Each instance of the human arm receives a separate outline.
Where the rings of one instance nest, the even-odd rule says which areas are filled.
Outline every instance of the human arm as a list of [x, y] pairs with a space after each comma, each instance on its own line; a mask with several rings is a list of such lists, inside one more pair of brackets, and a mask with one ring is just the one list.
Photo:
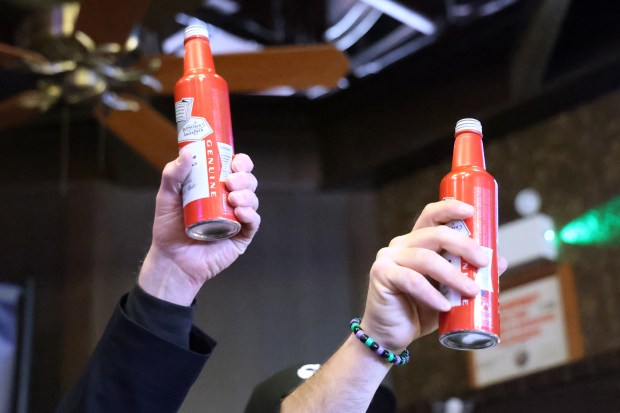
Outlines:
[[[475, 296], [479, 291], [478, 286], [446, 261], [439, 253], [444, 250], [464, 258], [476, 266], [483, 267], [489, 264], [488, 259], [476, 241], [444, 225], [454, 219], [465, 219], [473, 215], [473, 208], [458, 201], [453, 200], [429, 204], [424, 210], [410, 233], [394, 238], [387, 247], [380, 250], [370, 272], [369, 286], [365, 310], [361, 325], [366, 334], [387, 349], [398, 354], [414, 340], [437, 329], [439, 312], [450, 309], [450, 303], [433, 284], [437, 282], [451, 287], [466, 296]], [[299, 387], [283, 401], [281, 409], [283, 413], [325, 412], [342, 413], [365, 412], [377, 388], [392, 366], [367, 348], [351, 334], [345, 342], [317, 373]], [[500, 259], [500, 272], [506, 268], [505, 260]]]
[[162, 175], [162, 180], [156, 201], [152, 243], [139, 275], [137, 286], [119, 301], [104, 333], [81, 375], [64, 397], [56, 413], [77, 412], [176, 412], [215, 346], [215, 342], [192, 324], [193, 308], [192, 303], [201, 286], [231, 264], [248, 246], [260, 224], [260, 217], [256, 212], [258, 201], [255, 194], [256, 180], [251, 173], [253, 166], [249, 156], [240, 154], [232, 160], [232, 173], [227, 177], [226, 184], [230, 191], [228, 199], [242, 225], [241, 232], [231, 239], [212, 242], [200, 242], [189, 239], [184, 232], [182, 211], [181, 186], [191, 167], [191, 160], [185, 154], [167, 165]]

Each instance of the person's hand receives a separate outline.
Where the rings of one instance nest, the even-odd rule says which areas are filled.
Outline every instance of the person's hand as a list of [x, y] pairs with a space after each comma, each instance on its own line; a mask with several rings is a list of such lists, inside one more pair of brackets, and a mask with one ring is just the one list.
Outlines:
[[[483, 267], [489, 264], [489, 259], [476, 241], [463, 234], [444, 225], [454, 219], [465, 219], [473, 216], [473, 207], [459, 201], [449, 200], [430, 204], [426, 206], [410, 233], [394, 238], [387, 247], [380, 250], [371, 269], [369, 289], [362, 326], [365, 332], [386, 348], [398, 353], [417, 338], [430, 333], [437, 328], [439, 311], [448, 311], [452, 306], [436, 287], [437, 283], [446, 285], [466, 296], [475, 296], [479, 291], [477, 284], [444, 259], [439, 253], [444, 250], [461, 257], [476, 266]], [[498, 256], [498, 269], [501, 274], [507, 267], [506, 260]]]
[[257, 181], [252, 172], [253, 164], [248, 155], [236, 154], [231, 163], [232, 173], [227, 177], [225, 183], [230, 192], [228, 200], [237, 218], [242, 225], [241, 231], [231, 238], [215, 241], [197, 241], [188, 237], [184, 229], [181, 187], [191, 168], [191, 155], [185, 150], [177, 160], [168, 163], [163, 171], [161, 185], [157, 194], [152, 243], [143, 264], [137, 283], [149, 294], [172, 303], [189, 306], [204, 283], [218, 274], [234, 262], [247, 248], [260, 226], [260, 217], [256, 211], [259, 204], [256, 194]]

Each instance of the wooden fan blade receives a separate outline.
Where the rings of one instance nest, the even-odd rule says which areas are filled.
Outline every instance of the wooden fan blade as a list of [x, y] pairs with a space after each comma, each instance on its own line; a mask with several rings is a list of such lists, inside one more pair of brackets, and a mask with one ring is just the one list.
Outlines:
[[142, 20], [149, 6], [150, 0], [83, 0], [81, 3], [80, 12], [74, 30], [83, 32], [91, 38], [96, 44], [113, 43], [124, 45], [133, 27]]
[[47, 59], [42, 55], [38, 53], [3, 43], [0, 43], [0, 67], [10, 70], [13, 69], [18, 69], [27, 68], [33, 64], [43, 64], [47, 63]]
[[158, 170], [161, 171], [167, 163], [178, 156], [177, 133], [176, 126], [162, 115], [147, 102], [132, 95], [121, 95], [125, 99], [139, 103], [139, 110], [135, 112], [113, 110], [98, 104], [95, 110], [95, 116], [99, 122], [127, 144]]
[[25, 102], [35, 100], [39, 98], [41, 92], [37, 90], [29, 90], [12, 96], [4, 100], [0, 101], [0, 130], [6, 130], [23, 124], [33, 117], [42, 112], [39, 108], [25, 104]]
[[[281, 86], [287, 86], [299, 90], [305, 90], [315, 86], [323, 86], [329, 89], [337, 86], [338, 81], [347, 74], [349, 69], [348, 60], [343, 53], [330, 44], [270, 47], [258, 52], [217, 55], [213, 56], [216, 70], [227, 82], [231, 93], [237, 93], [258, 92]], [[159, 70], [154, 74], [163, 85], [163, 94], [172, 94], [176, 82], [183, 74], [183, 58], [171, 56], [161, 56], [162, 64]]]

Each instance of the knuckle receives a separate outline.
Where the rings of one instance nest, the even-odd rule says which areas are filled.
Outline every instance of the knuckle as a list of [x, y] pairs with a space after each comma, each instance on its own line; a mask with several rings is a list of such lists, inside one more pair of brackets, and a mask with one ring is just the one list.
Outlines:
[[405, 237], [404, 235], [400, 235], [402, 236], [398, 236], [392, 239], [389, 244], [389, 247], [393, 247], [401, 243], [402, 241]]
[[423, 209], [421, 213], [421, 216], [432, 216], [435, 210], [435, 204], [433, 203], [429, 203], [431, 204], [427, 204]]
[[171, 178], [173, 174], [174, 167], [173, 162], [175, 162], [177, 161], [172, 161], [172, 162], [168, 162], [165, 166], [162, 172], [163, 177], [167, 178]]
[[385, 259], [389, 254], [390, 249], [387, 247], [383, 247], [377, 252], [376, 259], [378, 261]]
[[378, 258], [372, 265], [370, 270], [369, 277], [371, 279], [379, 280], [385, 277], [385, 274], [389, 271], [387, 271], [389, 266], [388, 262], [390, 262], [385, 258]]
[[436, 227], [435, 226], [435, 231], [436, 235], [442, 238], [448, 237], [450, 236], [454, 236], [457, 232], [455, 231], [451, 228], [446, 225], [440, 225]]
[[408, 280], [409, 286], [412, 291], [416, 291], [421, 289], [426, 282], [426, 278], [420, 274], [418, 273], [413, 273], [407, 278]]
[[412, 255], [413, 261], [421, 262], [425, 262], [431, 259], [434, 252], [430, 250], [423, 248], [417, 248], [412, 251]]

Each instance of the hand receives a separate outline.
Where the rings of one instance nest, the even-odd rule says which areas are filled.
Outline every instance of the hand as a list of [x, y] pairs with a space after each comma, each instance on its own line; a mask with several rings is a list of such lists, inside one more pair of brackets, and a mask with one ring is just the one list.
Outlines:
[[242, 225], [241, 231], [236, 235], [228, 239], [207, 242], [194, 240], [187, 236], [184, 229], [181, 187], [191, 168], [191, 155], [185, 150], [177, 160], [167, 164], [163, 172], [161, 185], [157, 195], [152, 242], [142, 267], [138, 280], [139, 285], [149, 294], [172, 303], [189, 306], [204, 283], [218, 274], [235, 261], [247, 248], [260, 226], [260, 217], [256, 211], [259, 204], [256, 194], [257, 180], [252, 174], [253, 164], [250, 158], [244, 154], [236, 154], [231, 163], [232, 172], [226, 179], [225, 184], [229, 191], [228, 201], [234, 208], [235, 215]]
[[[466, 219], [473, 215], [473, 207], [459, 201], [451, 200], [427, 205], [410, 233], [393, 239], [387, 247], [380, 250], [370, 272], [370, 281], [365, 313], [362, 322], [362, 328], [379, 343], [392, 351], [399, 352], [417, 338], [430, 333], [437, 328], [439, 311], [448, 311], [451, 307], [449, 301], [434, 287], [438, 283], [449, 286], [466, 296], [475, 296], [480, 291], [476, 283], [453, 266], [439, 254], [443, 249], [461, 257], [476, 266], [483, 267], [489, 264], [489, 259], [475, 240], [444, 225], [453, 219]], [[498, 256], [498, 268], [500, 273], [505, 271], [507, 264], [504, 258]]]

